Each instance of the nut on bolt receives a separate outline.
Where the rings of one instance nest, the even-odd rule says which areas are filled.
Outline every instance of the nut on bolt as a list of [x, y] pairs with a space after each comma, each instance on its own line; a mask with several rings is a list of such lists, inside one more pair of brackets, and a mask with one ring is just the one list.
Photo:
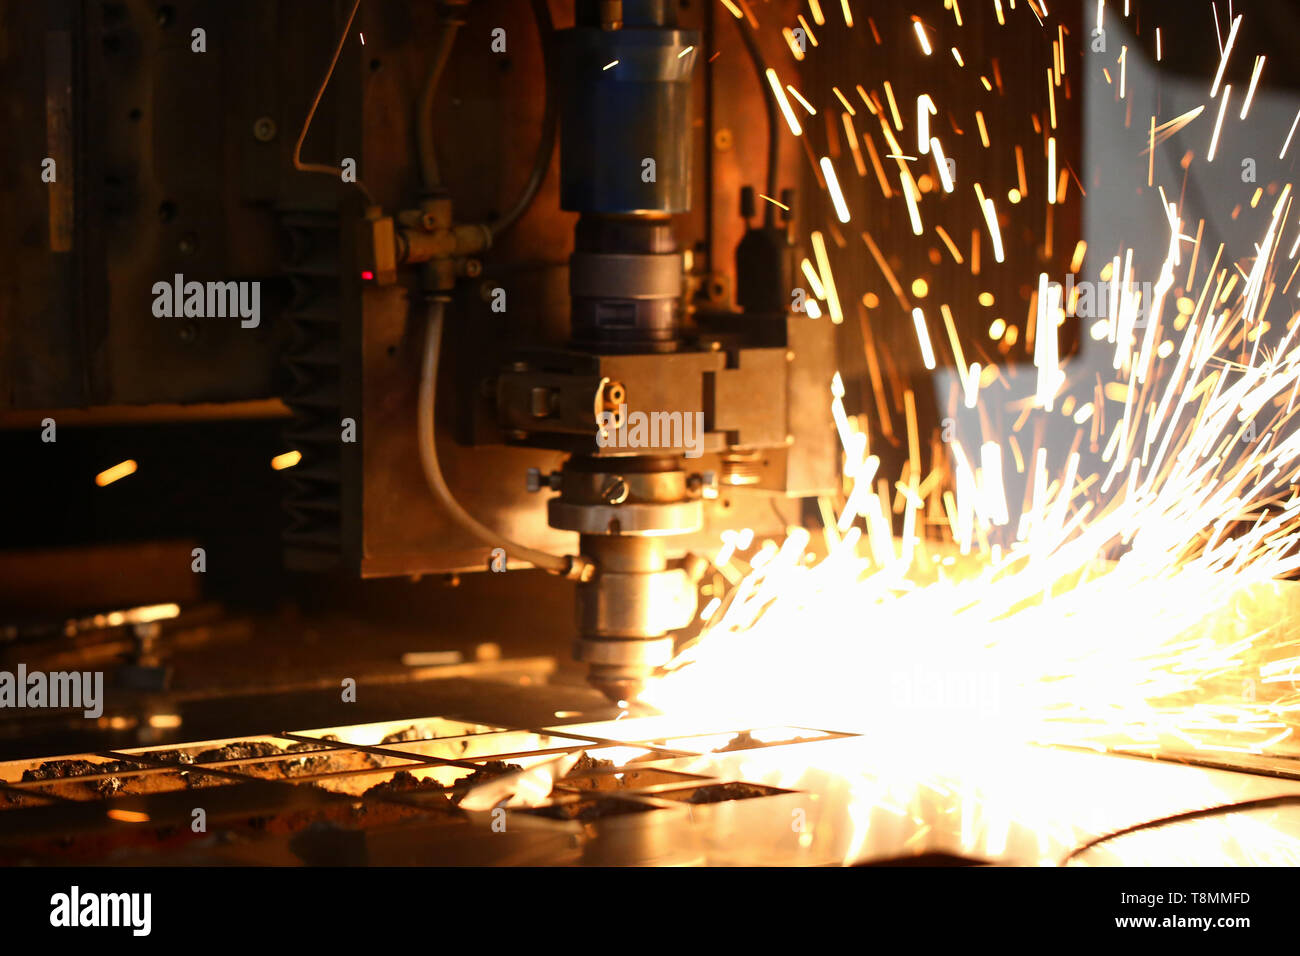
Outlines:
[[694, 473], [688, 476], [687, 481], [687, 488], [690, 492], [699, 494], [711, 489], [716, 492], [718, 482], [716, 472], [709, 471], [698, 473]]
[[615, 410], [626, 401], [626, 390], [622, 382], [608, 381], [603, 383], [600, 399], [602, 404], [606, 410]]
[[557, 472], [551, 472], [544, 475], [539, 468], [529, 467], [526, 473], [526, 487], [529, 492], [539, 492], [543, 487], [553, 490], [560, 489], [561, 474]]

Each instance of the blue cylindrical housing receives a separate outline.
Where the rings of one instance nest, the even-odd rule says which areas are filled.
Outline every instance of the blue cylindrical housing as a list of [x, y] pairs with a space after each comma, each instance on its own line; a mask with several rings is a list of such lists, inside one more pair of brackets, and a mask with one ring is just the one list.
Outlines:
[[590, 26], [581, 26], [559, 32], [559, 77], [563, 99], [561, 143], [561, 206], [567, 210], [594, 214], [679, 213], [689, 210], [691, 189], [691, 76], [698, 52], [699, 31], [655, 27], [606, 30]]

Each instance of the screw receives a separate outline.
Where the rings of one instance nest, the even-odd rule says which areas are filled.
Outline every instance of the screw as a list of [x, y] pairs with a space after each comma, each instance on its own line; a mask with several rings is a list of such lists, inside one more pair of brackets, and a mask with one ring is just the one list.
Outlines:
[[613, 476], [605, 482], [599, 495], [607, 504], [616, 505], [621, 504], [628, 498], [630, 491], [626, 481], [622, 476]]

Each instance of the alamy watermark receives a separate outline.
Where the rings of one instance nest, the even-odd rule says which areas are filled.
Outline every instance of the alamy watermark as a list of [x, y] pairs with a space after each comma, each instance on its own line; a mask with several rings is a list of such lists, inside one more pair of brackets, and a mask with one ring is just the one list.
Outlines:
[[57, 928], [129, 928], [136, 937], [149, 936], [151, 931], [152, 894], [148, 892], [99, 893], [83, 891], [76, 885], [72, 885], [67, 893], [56, 893], [51, 896], [50, 925]]
[[673, 449], [683, 448], [685, 458], [698, 458], [703, 454], [704, 412], [628, 412], [626, 405], [620, 405], [617, 411], [603, 411], [597, 417], [597, 442], [600, 448]]
[[1068, 316], [1082, 318], [1107, 318], [1113, 315], [1120, 315], [1129, 303], [1136, 309], [1134, 327], [1143, 328], [1154, 299], [1154, 283], [1148, 281], [1140, 282], [1124, 282], [1081, 280], [1077, 282], [1073, 274], [1067, 274], [1065, 284], [1049, 282], [1049, 286], [1061, 291], [1061, 300]]
[[99, 718], [103, 712], [103, 672], [56, 672], [28, 671], [26, 664], [19, 664], [16, 672], [0, 671], [0, 708], [65, 708], [82, 709], [86, 718]]
[[998, 672], [974, 670], [956, 670], [936, 671], [917, 667], [908, 672], [891, 673], [890, 688], [891, 703], [897, 708], [904, 710], [949, 711], [989, 716], [998, 713], [1001, 708], [1001, 681]]
[[185, 281], [183, 274], [177, 273], [172, 283], [161, 281], [154, 284], [151, 290], [154, 296], [153, 313], [158, 318], [216, 318], [239, 317], [242, 328], [256, 328], [260, 323], [260, 281], [243, 281], [209, 282]]

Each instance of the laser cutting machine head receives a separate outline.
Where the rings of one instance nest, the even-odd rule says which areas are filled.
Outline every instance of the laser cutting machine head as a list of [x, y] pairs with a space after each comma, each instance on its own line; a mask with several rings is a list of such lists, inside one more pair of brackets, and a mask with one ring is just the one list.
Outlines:
[[[783, 191], [785, 215], [777, 226], [770, 205], [762, 225], [747, 231], [735, 254], [738, 309], [703, 288], [710, 280], [700, 242], [684, 252], [677, 221], [690, 212], [697, 189], [693, 111], [702, 34], [677, 23], [678, 5], [663, 0], [577, 1], [573, 26], [551, 34], [546, 23], [550, 123], [558, 113], [560, 134], [559, 207], [574, 214], [562, 341], [540, 344], [510, 332], [494, 345], [498, 364], [479, 378], [473, 396], [490, 420], [469, 442], [559, 453], [556, 467], [527, 469], [529, 491], [554, 493], [544, 507], [549, 528], [566, 534], [572, 554], [553, 555], [511, 540], [457, 503], [444, 478], [431, 421], [440, 358], [437, 341], [447, 326], [473, 321], [459, 312], [453, 294], [467, 258], [483, 255], [501, 228], [457, 224], [448, 195], [432, 194], [393, 218], [373, 207], [365, 224], [365, 270], [393, 283], [403, 266], [420, 265], [434, 351], [425, 361], [419, 450], [439, 508], [482, 546], [576, 581], [576, 659], [587, 666], [589, 681], [614, 701], [634, 700], [647, 679], [674, 656], [675, 638], [696, 619], [708, 563], [702, 556], [726, 527], [772, 522], [771, 497], [819, 494], [834, 482], [835, 456], [824, 426], [805, 425], [801, 406], [818, 402], [833, 363], [830, 335], [790, 309], [794, 248], [789, 237], [793, 190]], [[746, 189], [741, 211], [747, 221], [754, 216], [754, 190]], [[476, 466], [456, 448], [457, 469]], [[775, 150], [769, 156], [768, 181], [777, 177]], [[762, 69], [754, 77], [754, 90], [761, 96]]]

